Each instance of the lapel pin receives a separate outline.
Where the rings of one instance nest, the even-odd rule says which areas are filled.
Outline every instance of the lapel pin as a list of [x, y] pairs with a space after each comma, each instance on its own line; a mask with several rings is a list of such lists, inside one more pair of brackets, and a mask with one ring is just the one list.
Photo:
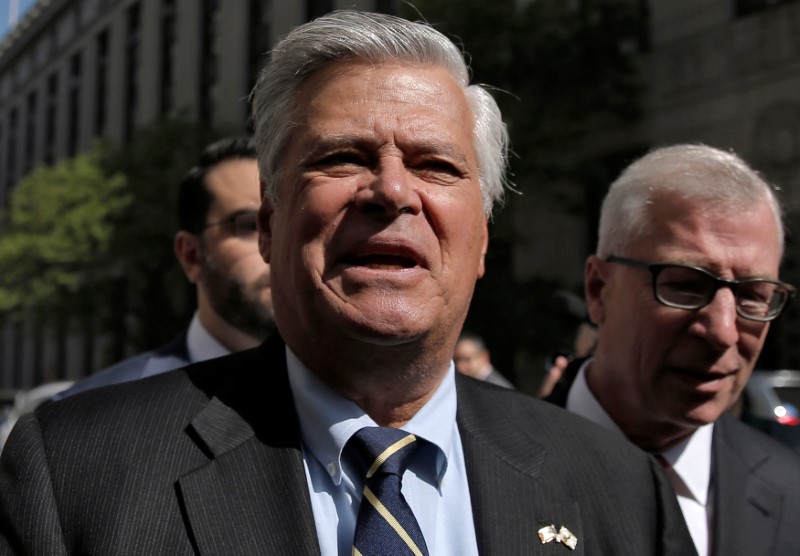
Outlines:
[[555, 525], [548, 525], [539, 529], [538, 534], [539, 538], [544, 545], [553, 541], [563, 544], [572, 550], [576, 548], [578, 540], [576, 536], [564, 526], [563, 526], [557, 531]]

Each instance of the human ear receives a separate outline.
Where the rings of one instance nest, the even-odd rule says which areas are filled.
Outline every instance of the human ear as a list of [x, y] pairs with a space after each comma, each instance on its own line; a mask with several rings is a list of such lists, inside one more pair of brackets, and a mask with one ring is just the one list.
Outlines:
[[274, 214], [274, 208], [271, 200], [262, 195], [262, 202], [258, 212], [258, 246], [260, 254], [266, 263], [270, 263], [272, 239], [272, 218]]
[[591, 255], [587, 260], [585, 265], [584, 284], [585, 294], [589, 316], [592, 322], [596, 324], [600, 324], [605, 320], [606, 308], [606, 304], [604, 298], [604, 290], [607, 284], [607, 266], [605, 261], [595, 255]]
[[199, 237], [185, 230], [181, 230], [175, 236], [173, 245], [175, 255], [179, 262], [187, 278], [191, 283], [196, 284], [199, 282], [202, 272], [202, 250]]

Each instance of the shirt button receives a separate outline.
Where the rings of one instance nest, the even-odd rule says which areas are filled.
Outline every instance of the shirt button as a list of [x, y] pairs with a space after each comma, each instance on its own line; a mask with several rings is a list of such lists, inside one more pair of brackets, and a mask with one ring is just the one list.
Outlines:
[[336, 474], [337, 468], [337, 466], [335, 462], [332, 461], [328, 463], [327, 468], [328, 473], [332, 476]]

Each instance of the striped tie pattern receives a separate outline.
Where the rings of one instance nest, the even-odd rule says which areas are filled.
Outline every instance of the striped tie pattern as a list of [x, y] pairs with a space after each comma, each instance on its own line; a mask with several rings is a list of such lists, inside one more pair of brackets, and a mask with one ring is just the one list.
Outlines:
[[401, 492], [402, 476], [418, 446], [415, 436], [399, 429], [383, 427], [366, 427], [355, 433], [348, 443], [348, 450], [362, 466], [366, 473], [363, 495], [357, 519], [352, 556], [428, 556], [428, 550], [418, 523]]

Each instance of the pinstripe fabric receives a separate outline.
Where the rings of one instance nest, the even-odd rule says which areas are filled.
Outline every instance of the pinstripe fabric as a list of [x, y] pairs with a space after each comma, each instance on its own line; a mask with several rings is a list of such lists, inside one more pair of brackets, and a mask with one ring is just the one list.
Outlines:
[[0, 462], [0, 555], [31, 554], [41, 556], [76, 554], [111, 556], [134, 555], [311, 555], [319, 553], [303, 468], [299, 436], [283, 361], [283, 343], [279, 340], [258, 350], [233, 355], [220, 363], [204, 362], [193, 367], [190, 375], [180, 370], [141, 381], [89, 391], [50, 405], [23, 419]]
[[[712, 445], [712, 472], [715, 477], [713, 522], [711, 526], [713, 542], [711, 553], [715, 556], [795, 556], [800, 544], [800, 529], [797, 525], [797, 517], [800, 513], [800, 460], [797, 453], [725, 413], [715, 424]], [[571, 362], [548, 401], [563, 407], [579, 369], [585, 359]], [[659, 473], [666, 483], [667, 478]]]
[[[577, 555], [640, 556], [644, 555], [687, 556], [696, 552], [669, 484], [655, 461], [623, 439], [559, 408], [506, 389], [498, 388], [464, 377], [458, 377], [459, 410], [457, 419], [463, 442], [480, 554], [496, 555]], [[558, 543], [541, 544], [537, 536], [538, 528], [552, 524], [567, 527], [579, 540], [573, 552]]]
[[[21, 420], [0, 459], [0, 555], [64, 556], [71, 554], [112, 556], [145, 555], [316, 555], [319, 551], [303, 465], [299, 432], [286, 374], [283, 343], [277, 337], [260, 348], [141, 381], [90, 391], [44, 407]], [[483, 555], [690, 555], [694, 549], [666, 480], [654, 461], [620, 440], [559, 409], [510, 391], [458, 376], [458, 422], [464, 450], [479, 548]], [[553, 542], [542, 546], [535, 533], [544, 523], [568, 527], [579, 540], [573, 553]], [[673, 526], [676, 515], [683, 528]]]

